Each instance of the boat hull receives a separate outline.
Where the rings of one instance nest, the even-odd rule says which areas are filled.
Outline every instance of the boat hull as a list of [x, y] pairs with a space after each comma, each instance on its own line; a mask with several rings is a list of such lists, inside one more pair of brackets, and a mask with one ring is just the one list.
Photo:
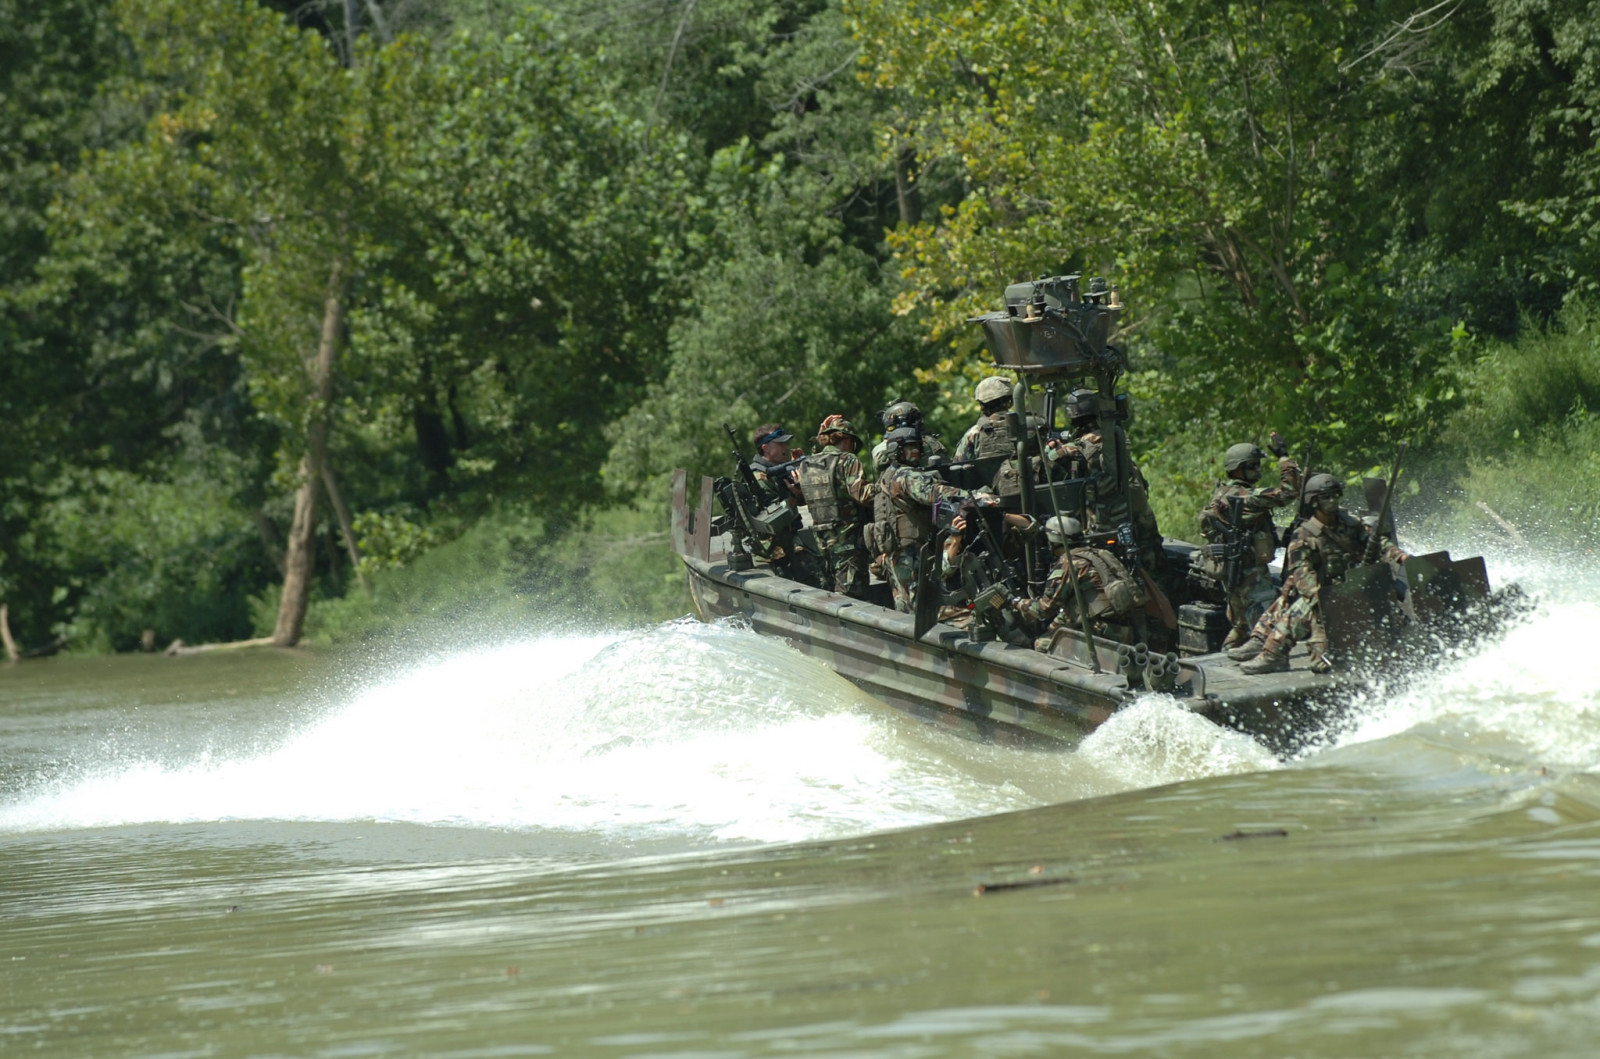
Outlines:
[[[1098, 640], [1093, 660], [1080, 641], [1063, 656], [996, 641], [974, 642], [966, 630], [941, 623], [917, 640], [912, 615], [789, 580], [761, 564], [747, 570], [730, 569], [722, 540], [710, 536], [710, 485], [704, 483], [700, 506], [689, 506], [681, 472], [673, 497], [673, 545], [685, 565], [696, 614], [703, 621], [737, 620], [763, 635], [781, 637], [798, 650], [821, 661], [884, 703], [917, 717], [993, 741], [1013, 744], [1071, 746], [1146, 691], [1115, 670], [1116, 644]], [[1182, 660], [1172, 697], [1184, 708], [1258, 736], [1274, 748], [1289, 748], [1298, 736], [1325, 716], [1341, 678], [1312, 674], [1301, 652], [1291, 672], [1249, 679], [1220, 654]]]

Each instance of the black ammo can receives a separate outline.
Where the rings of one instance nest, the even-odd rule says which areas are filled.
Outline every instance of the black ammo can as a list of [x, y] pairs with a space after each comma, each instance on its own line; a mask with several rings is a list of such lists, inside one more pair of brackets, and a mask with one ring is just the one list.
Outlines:
[[1178, 607], [1178, 633], [1179, 653], [1185, 657], [1219, 652], [1231, 627], [1224, 605], [1202, 603], [1189, 603]]

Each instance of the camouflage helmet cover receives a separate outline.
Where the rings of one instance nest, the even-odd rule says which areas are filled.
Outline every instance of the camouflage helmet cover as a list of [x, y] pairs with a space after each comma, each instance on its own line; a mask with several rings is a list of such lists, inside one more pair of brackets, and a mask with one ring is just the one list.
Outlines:
[[987, 404], [1011, 398], [1012, 394], [1012, 384], [1008, 378], [1001, 376], [991, 376], [980, 381], [974, 391], [974, 398], [980, 404]]
[[1260, 448], [1251, 443], [1240, 443], [1231, 446], [1226, 450], [1224, 462], [1225, 470], [1230, 473], [1238, 469], [1244, 464], [1252, 462], [1259, 462], [1264, 458], [1264, 454]]
[[849, 421], [841, 415], [835, 414], [826, 417], [819, 426], [816, 440], [822, 440], [831, 436], [841, 435], [854, 438], [859, 444], [861, 440]]
[[1075, 518], [1068, 516], [1056, 515], [1047, 520], [1044, 525], [1045, 535], [1051, 544], [1063, 546], [1071, 539], [1079, 536], [1082, 532], [1081, 523]]
[[1325, 496], [1338, 497], [1342, 496], [1344, 489], [1343, 485], [1339, 480], [1329, 473], [1322, 472], [1310, 476], [1305, 485], [1305, 497], [1309, 500]]

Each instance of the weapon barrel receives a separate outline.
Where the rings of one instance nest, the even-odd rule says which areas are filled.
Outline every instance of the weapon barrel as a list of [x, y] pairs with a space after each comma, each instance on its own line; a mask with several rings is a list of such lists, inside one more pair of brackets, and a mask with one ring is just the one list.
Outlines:
[[1378, 516], [1377, 522], [1369, 539], [1363, 559], [1366, 564], [1376, 562], [1381, 550], [1381, 540], [1384, 528], [1390, 516], [1393, 495], [1397, 482], [1406, 448], [1406, 443], [1402, 442], [1397, 451], [1393, 468], [1386, 490], [1383, 504]]

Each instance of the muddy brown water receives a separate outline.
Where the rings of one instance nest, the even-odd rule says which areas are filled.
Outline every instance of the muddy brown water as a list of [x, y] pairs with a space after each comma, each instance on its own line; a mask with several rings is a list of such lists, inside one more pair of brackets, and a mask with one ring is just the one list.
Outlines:
[[400, 661], [307, 652], [53, 660], [0, 669], [0, 1053], [48, 1056], [1008, 1056], [1082, 1054], [1188, 1056], [1590, 1056], [1600, 1035], [1600, 664], [1590, 642], [1600, 623], [1584, 579], [1513, 570], [1542, 594], [1541, 609], [1506, 637], [1374, 690], [1340, 729], [1290, 763], [1152, 697], [1067, 752], [1020, 751], [974, 744], [890, 713], [809, 660], [741, 629], [680, 623], [615, 635], [518, 637], [474, 653]]

